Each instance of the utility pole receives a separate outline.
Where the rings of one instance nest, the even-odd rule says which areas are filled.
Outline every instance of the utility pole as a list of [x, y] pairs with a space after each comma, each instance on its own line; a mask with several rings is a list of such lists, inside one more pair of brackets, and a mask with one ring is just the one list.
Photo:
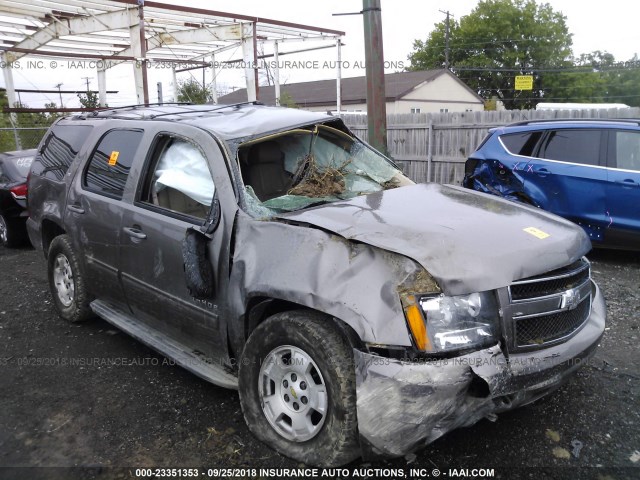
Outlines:
[[[380, 0], [363, 0], [363, 10], [359, 12], [343, 13], [334, 13], [333, 16], [354, 15], [363, 15], [364, 27], [366, 74], [366, 87], [368, 134], [369, 143], [378, 150], [387, 155], [386, 114], [386, 99], [382, 26]], [[340, 39], [338, 39], [338, 63], [341, 64]], [[338, 82], [338, 110], [340, 110], [341, 94]], [[340, 82], [340, 72], [337, 80]]]
[[363, 6], [365, 50], [368, 124], [369, 142], [372, 146], [386, 154], [387, 150], [386, 125], [386, 101], [382, 28], [380, 0], [363, 0]]
[[58, 89], [60, 102], [60, 108], [64, 108], [63, 104], [61, 91], [61, 87], [63, 84], [64, 83], [60, 83], [55, 86]]
[[90, 89], [90, 79], [93, 77], [82, 77], [85, 81], [86, 83], [86, 87], [88, 93]]
[[446, 11], [438, 10], [442, 13], [446, 14], [445, 33], [445, 69], [449, 70], [450, 62], [449, 58], [450, 50], [449, 42], [450, 40], [450, 17], [452, 16], [448, 10]]

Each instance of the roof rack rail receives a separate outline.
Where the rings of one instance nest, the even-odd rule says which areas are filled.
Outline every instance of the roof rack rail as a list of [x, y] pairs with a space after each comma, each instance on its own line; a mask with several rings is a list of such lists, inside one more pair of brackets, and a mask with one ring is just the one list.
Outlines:
[[155, 106], [160, 106], [183, 105], [195, 105], [190, 102], [163, 102], [161, 103], [157, 103], [137, 104], [115, 107], [98, 107], [97, 109], [90, 113], [90, 115], [95, 116], [102, 112], [129, 109], [145, 108]]
[[609, 122], [613, 123], [617, 123], [621, 122], [626, 123], [640, 125], [640, 119], [624, 118], [558, 118], [554, 119], [535, 119], [517, 122], [506, 125], [509, 126], [524, 126], [532, 124], [544, 123], [565, 122], [573, 122], [577, 123], [584, 122], [594, 122], [605, 123]]
[[248, 105], [265, 105], [258, 101], [248, 101], [246, 102], [241, 102], [233, 104], [219, 105], [215, 108], [200, 110], [194, 110], [183, 112], [171, 112], [154, 115], [149, 116], [150, 119], [156, 119], [160, 117], [176, 115], [181, 115], [199, 113], [207, 113], [216, 111], [221, 110], [227, 108], [234, 108], [238, 109], [243, 106]]

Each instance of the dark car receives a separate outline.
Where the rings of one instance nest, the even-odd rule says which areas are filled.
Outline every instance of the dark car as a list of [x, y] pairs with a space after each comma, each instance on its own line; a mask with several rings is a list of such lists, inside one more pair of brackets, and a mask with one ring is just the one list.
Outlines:
[[28, 215], [27, 209], [27, 178], [36, 150], [31, 148], [30, 150], [17, 151], [0, 153], [0, 244], [6, 247], [14, 247], [29, 242], [25, 226]]
[[640, 120], [554, 120], [522, 122], [491, 130], [488, 136], [466, 162], [463, 185], [468, 188], [536, 206], [566, 218], [580, 225], [589, 236], [594, 246], [640, 250]]
[[45, 252], [51, 293], [58, 313], [67, 321], [82, 321], [94, 313], [214, 384], [237, 389], [248, 429], [274, 449], [307, 465], [345, 465], [359, 456], [403, 456], [453, 429], [534, 401], [558, 388], [594, 353], [605, 327], [605, 303], [584, 256], [592, 246], [583, 231], [570, 222], [546, 212], [454, 186], [413, 184], [390, 160], [355, 137], [339, 118], [299, 110], [245, 104], [230, 106], [169, 106], [116, 109], [59, 120], [42, 140], [30, 174], [28, 231], [33, 244]]

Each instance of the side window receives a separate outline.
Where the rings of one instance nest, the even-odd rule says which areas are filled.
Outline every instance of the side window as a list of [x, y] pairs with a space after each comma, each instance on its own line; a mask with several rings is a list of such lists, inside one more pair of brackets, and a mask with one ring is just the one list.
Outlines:
[[600, 148], [602, 132], [594, 129], [572, 130], [563, 130], [550, 131], [548, 136], [544, 142], [539, 155], [542, 158], [595, 166], [599, 165]]
[[143, 135], [143, 131], [125, 130], [112, 130], [101, 139], [89, 162], [84, 175], [83, 186], [88, 190], [118, 199], [122, 198], [125, 185], [135, 155]]
[[512, 154], [526, 156], [533, 156], [534, 149], [540, 138], [543, 132], [537, 131], [532, 132], [526, 132], [502, 135], [500, 139], [507, 150]]
[[616, 143], [615, 165], [617, 168], [629, 170], [640, 171], [640, 132], [634, 131], [616, 131], [615, 134]]
[[211, 206], [215, 190], [214, 183], [204, 154], [198, 146], [181, 138], [167, 136], [160, 137], [148, 171], [145, 177], [140, 200], [145, 203], [180, 214], [201, 219], [205, 219]]
[[53, 180], [61, 181], [64, 177], [71, 164], [82, 146], [89, 136], [93, 127], [88, 125], [56, 125], [48, 135], [34, 161], [33, 168], [33, 173], [40, 175]]

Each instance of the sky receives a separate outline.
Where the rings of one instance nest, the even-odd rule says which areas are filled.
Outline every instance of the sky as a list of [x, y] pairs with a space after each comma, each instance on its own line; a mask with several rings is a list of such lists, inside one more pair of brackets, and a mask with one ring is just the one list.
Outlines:
[[[547, 0], [553, 9], [565, 15], [569, 31], [573, 36], [573, 51], [576, 56], [596, 50], [611, 52], [618, 61], [625, 61], [640, 53], [640, 30], [637, 25], [640, 17], [640, 0]], [[362, 8], [361, 0], [325, 0], [321, 2], [310, 2], [286, 0], [268, 2], [253, 0], [218, 1], [206, 0], [190, 0], [190, 6], [269, 18], [345, 31], [342, 61], [353, 66], [342, 71], [343, 77], [365, 75], [364, 67], [354, 68], [353, 64], [364, 64], [364, 35], [361, 15], [345, 16], [332, 16], [333, 13], [359, 12]], [[412, 52], [414, 39], [426, 39], [434, 24], [443, 20], [447, 10], [458, 20], [472, 11], [477, 4], [478, 0], [381, 0], [385, 60], [389, 67], [386, 72], [400, 71], [409, 64], [407, 57]], [[85, 89], [85, 77], [90, 77], [90, 87], [97, 90], [97, 76], [94, 69], [57, 69], [42, 72], [14, 71], [15, 88], [31, 88], [52, 89], [57, 83], [63, 83], [63, 89]], [[335, 48], [287, 56], [286, 60], [319, 60], [319, 68], [293, 68], [281, 72], [281, 83], [288, 83], [335, 78], [335, 68], [323, 67], [324, 63], [337, 60]], [[107, 71], [107, 90], [118, 90], [120, 94], [107, 96], [109, 105], [114, 106], [135, 103], [132, 69], [131, 65], [123, 65]], [[156, 101], [156, 82], [162, 82], [165, 101], [170, 100], [173, 92], [170, 74], [164, 70], [150, 73], [149, 86], [151, 101]], [[245, 87], [241, 70], [220, 71], [217, 77], [218, 88], [228, 89]], [[32, 107], [42, 106], [46, 102], [59, 102], [57, 94], [39, 95], [23, 94], [20, 100]], [[201, 81], [202, 73], [181, 73], [177, 79], [184, 80], [192, 76]], [[79, 106], [75, 96], [64, 96], [65, 106]], [[229, 51], [220, 60], [239, 58], [241, 52]], [[289, 44], [280, 51], [302, 49], [296, 44]], [[211, 82], [212, 72], [206, 71], [206, 80]], [[0, 86], [4, 86], [4, 79], [0, 76]], [[165, 3], [180, 4], [174, 0]]]

